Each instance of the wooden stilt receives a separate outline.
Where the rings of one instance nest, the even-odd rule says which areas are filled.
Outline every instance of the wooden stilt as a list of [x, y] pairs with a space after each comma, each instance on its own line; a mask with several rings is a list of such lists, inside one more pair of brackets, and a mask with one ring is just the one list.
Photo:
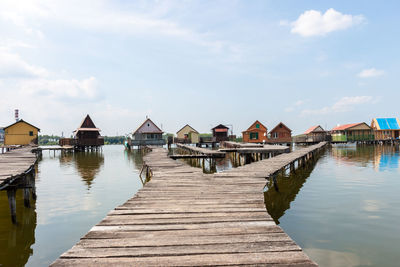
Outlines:
[[11, 188], [7, 190], [7, 194], [9, 203], [10, 210], [12, 223], [15, 224], [17, 223], [16, 212], [16, 190], [15, 188]]

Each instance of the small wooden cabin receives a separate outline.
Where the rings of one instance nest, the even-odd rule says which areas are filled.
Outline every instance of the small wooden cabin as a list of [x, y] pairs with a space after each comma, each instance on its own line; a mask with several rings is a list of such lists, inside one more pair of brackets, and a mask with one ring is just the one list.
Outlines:
[[304, 132], [304, 134], [306, 137], [306, 142], [311, 142], [311, 143], [315, 142], [319, 142], [326, 141], [327, 137], [327, 133], [320, 125], [316, 125], [311, 127]]
[[371, 123], [371, 126], [374, 132], [375, 140], [400, 139], [400, 122], [398, 118], [374, 118]]
[[187, 124], [177, 132], [177, 135], [176, 142], [189, 143], [195, 144], [199, 143], [199, 132], [197, 131], [189, 125]]
[[211, 129], [212, 131], [213, 136], [213, 140], [211, 141], [216, 142], [227, 141], [229, 140], [228, 135], [228, 133], [229, 127], [224, 126], [226, 125], [219, 124], [219, 125]]
[[163, 132], [151, 119], [147, 118], [137, 129], [132, 135], [131, 145], [136, 146], [155, 145], [159, 145], [161, 146], [166, 144], [166, 142], [163, 138], [162, 136]]
[[265, 126], [257, 120], [247, 129], [247, 130], [242, 132], [243, 142], [250, 143], [263, 143], [267, 141], [267, 127]]
[[292, 130], [285, 125], [284, 123], [280, 122], [278, 125], [273, 128], [270, 132], [270, 137], [268, 141], [271, 143], [290, 143], [292, 142], [292, 138], [291, 134]]
[[95, 147], [104, 145], [104, 139], [100, 134], [100, 129], [96, 127], [89, 115], [87, 115], [84, 119], [80, 125], [74, 132], [75, 146], [80, 147]]
[[4, 145], [19, 145], [38, 144], [38, 133], [41, 130], [37, 127], [24, 121], [22, 119], [4, 128]]
[[346, 124], [344, 125], [338, 126], [332, 129], [332, 142], [347, 142], [368, 141], [373, 141], [374, 139], [373, 129], [367, 124], [363, 122], [361, 123]]

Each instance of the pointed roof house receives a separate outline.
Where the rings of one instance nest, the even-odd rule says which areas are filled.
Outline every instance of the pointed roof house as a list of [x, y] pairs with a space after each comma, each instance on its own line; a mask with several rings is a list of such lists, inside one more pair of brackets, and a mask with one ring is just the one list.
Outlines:
[[92, 120], [88, 114], [87, 115], [83, 120], [78, 128], [74, 131], [74, 135], [76, 136], [79, 132], [98, 132], [99, 136], [101, 130], [95, 126], [94, 122]]
[[104, 145], [104, 140], [100, 135], [100, 129], [96, 127], [89, 115], [87, 115], [83, 120], [79, 127], [73, 132], [74, 134], [74, 138], [77, 139], [77, 143], [76, 141], [77, 146], [85, 147], [90, 146], [99, 146]]
[[325, 133], [325, 130], [319, 125], [315, 125], [317, 126], [313, 126], [308, 129], [303, 133], [307, 135], [309, 134], [316, 133]]
[[267, 127], [263, 125], [260, 121], [256, 120], [247, 130], [242, 132], [243, 142], [256, 143], [262, 143], [267, 141]]
[[270, 137], [269, 141], [273, 143], [288, 143], [292, 142], [292, 139], [291, 134], [292, 130], [284, 124], [285, 123], [279, 122], [270, 132]]
[[155, 133], [162, 134], [163, 132], [151, 119], [147, 118], [134, 132], [133, 134], [135, 135], [136, 134]]
[[133, 132], [132, 137], [131, 144], [135, 146], [154, 145], [163, 145], [166, 143], [162, 136], [163, 132], [151, 119], [148, 118]]

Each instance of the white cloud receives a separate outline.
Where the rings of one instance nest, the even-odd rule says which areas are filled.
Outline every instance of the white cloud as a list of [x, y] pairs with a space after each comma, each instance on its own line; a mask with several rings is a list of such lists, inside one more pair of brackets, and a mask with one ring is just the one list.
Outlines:
[[321, 115], [336, 113], [347, 112], [353, 110], [356, 106], [364, 104], [373, 102], [373, 97], [371, 96], [355, 96], [353, 97], [343, 97], [338, 101], [331, 106], [327, 106], [319, 109], [306, 109], [301, 112], [302, 117], [303, 116], [310, 115], [316, 115], [314, 114]]
[[298, 34], [304, 37], [317, 36], [326, 35], [326, 34], [334, 31], [343, 30], [351, 27], [364, 21], [364, 17], [361, 15], [354, 16], [340, 13], [332, 8], [330, 8], [323, 14], [319, 11], [313, 10], [309, 10], [300, 15], [298, 19], [290, 24], [292, 25], [291, 33]]
[[129, 34], [134, 35], [138, 34], [145, 35], [162, 35], [176, 38], [202, 46], [207, 47], [218, 52], [224, 49], [233, 53], [235, 49], [234, 45], [226, 41], [216, 40], [210, 32], [201, 32], [195, 31], [173, 20], [168, 18], [168, 11], [174, 6], [158, 3], [146, 5], [143, 9], [136, 5], [139, 10], [133, 11], [119, 10], [112, 1], [79, 1], [75, 0], [61, 1], [51, 1], [47, 0], [15, 2], [15, 1], [6, 0], [2, 6], [0, 12], [0, 19], [8, 21], [20, 28], [28, 35], [34, 35], [41, 39], [45, 36], [41, 29], [42, 26], [49, 22], [53, 24], [59, 22], [64, 26], [74, 27], [80, 30], [84, 29], [92, 31], [108, 32], [126, 35]]
[[8, 49], [0, 47], [0, 78], [14, 78], [19, 77], [17, 78], [26, 77], [42, 77], [48, 74], [47, 70], [44, 68], [32, 65], [23, 60], [18, 54], [10, 52]]
[[377, 77], [384, 75], [385, 72], [382, 70], [378, 70], [374, 68], [370, 68], [372, 69], [365, 69], [361, 71], [358, 75], [358, 77], [362, 78], [366, 78]]
[[98, 96], [98, 92], [97, 87], [98, 83], [96, 77], [91, 77], [80, 81], [74, 79], [70, 80], [62, 79], [57, 80], [41, 79], [35, 79], [22, 82], [21, 87], [21, 93], [26, 94], [31, 96], [40, 95], [45, 95], [53, 99], [55, 98], [64, 99], [81, 99], [92, 100]]

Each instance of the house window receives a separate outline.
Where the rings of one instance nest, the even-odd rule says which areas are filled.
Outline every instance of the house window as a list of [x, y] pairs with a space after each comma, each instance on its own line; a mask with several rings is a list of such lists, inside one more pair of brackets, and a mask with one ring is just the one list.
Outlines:
[[277, 139], [278, 137], [278, 132], [274, 132], [272, 135], [274, 139]]
[[33, 131], [29, 131], [29, 136], [33, 136]]
[[250, 139], [253, 140], [257, 140], [258, 138], [258, 133], [256, 132], [257, 133], [252, 133], [251, 131], [250, 135]]
[[258, 124], [256, 124], [256, 128], [260, 128], [260, 125]]

